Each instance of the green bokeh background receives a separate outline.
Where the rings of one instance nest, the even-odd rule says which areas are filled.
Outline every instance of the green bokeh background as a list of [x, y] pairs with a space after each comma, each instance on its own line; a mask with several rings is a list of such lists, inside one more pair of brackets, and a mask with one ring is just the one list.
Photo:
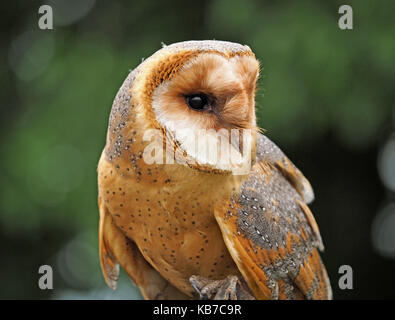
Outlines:
[[[259, 124], [267, 130], [267, 135], [280, 146], [311, 181], [316, 193], [316, 200], [311, 207], [318, 221], [326, 248], [323, 258], [326, 263], [336, 299], [368, 298], [394, 298], [395, 260], [379, 254], [372, 244], [372, 221], [382, 206], [393, 198], [394, 194], [384, 188], [377, 171], [377, 158], [381, 147], [394, 129], [395, 75], [395, 1], [348, 1], [354, 12], [354, 30], [341, 31], [338, 26], [338, 9], [343, 1], [233, 1], [93, 1], [18, 1], [2, 3], [1, 53], [0, 186], [0, 298], [33, 299], [92, 298], [140, 298], [137, 289], [122, 275], [119, 290], [113, 293], [104, 286], [98, 262], [97, 233], [98, 222], [96, 168], [104, 144], [108, 118], [113, 98], [130, 70], [165, 44], [193, 39], [220, 39], [248, 44], [252, 48], [263, 67], [257, 98]], [[354, 290], [346, 291], [338, 289], [338, 267], [345, 263], [354, 268]], [[54, 268], [54, 290], [41, 291], [38, 287], [38, 267], [45, 263]], [[38, 7], [43, 4], [52, 5], [54, 13], [54, 30], [39, 30], [38, 25]]]

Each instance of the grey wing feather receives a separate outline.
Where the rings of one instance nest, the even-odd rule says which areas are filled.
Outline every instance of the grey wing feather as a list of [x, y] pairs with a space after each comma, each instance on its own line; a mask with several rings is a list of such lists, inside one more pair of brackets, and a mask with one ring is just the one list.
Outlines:
[[283, 173], [290, 181], [298, 192], [302, 197], [306, 204], [311, 203], [314, 199], [314, 193], [312, 188], [309, 182], [303, 175], [300, 171], [288, 158], [280, 149], [279, 147], [268, 138], [262, 134], [258, 133], [257, 140], [257, 162], [268, 162], [273, 164], [279, 168]]

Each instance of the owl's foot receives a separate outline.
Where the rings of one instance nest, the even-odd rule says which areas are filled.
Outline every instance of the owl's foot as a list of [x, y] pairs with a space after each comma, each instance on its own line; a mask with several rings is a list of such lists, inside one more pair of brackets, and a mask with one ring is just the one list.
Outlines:
[[222, 280], [214, 280], [208, 279], [200, 276], [192, 275], [189, 280], [192, 286], [196, 291], [199, 295], [201, 300], [256, 300], [250, 292], [244, 280], [237, 277], [238, 276], [231, 275]]

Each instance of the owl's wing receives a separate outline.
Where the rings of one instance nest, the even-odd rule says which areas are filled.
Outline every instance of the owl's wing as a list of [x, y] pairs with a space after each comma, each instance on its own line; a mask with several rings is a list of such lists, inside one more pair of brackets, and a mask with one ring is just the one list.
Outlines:
[[306, 203], [312, 200], [314, 196], [310, 185], [307, 180], [274, 143], [264, 136], [258, 135], [257, 160], [247, 180], [243, 183], [240, 195], [224, 203], [215, 209], [215, 216], [220, 227], [227, 247], [243, 276], [258, 299], [331, 299], [331, 288], [327, 274], [317, 249], [323, 250], [323, 246], [318, 227], [312, 214]]
[[257, 162], [266, 163], [270, 163], [278, 169], [291, 184], [294, 188], [300, 195], [306, 204], [311, 203], [314, 199], [314, 193], [312, 188], [309, 182], [300, 171], [288, 158], [280, 149], [277, 145], [276, 145], [268, 138], [261, 134], [257, 134]]

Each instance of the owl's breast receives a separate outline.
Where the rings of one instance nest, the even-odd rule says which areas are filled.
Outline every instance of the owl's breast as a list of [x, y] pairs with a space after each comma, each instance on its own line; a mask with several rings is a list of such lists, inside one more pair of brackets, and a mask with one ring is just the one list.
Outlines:
[[[219, 199], [215, 192], [211, 192], [209, 183], [205, 186], [196, 181], [186, 173], [181, 173], [186, 179], [181, 181], [168, 175], [168, 171], [159, 165], [147, 165], [138, 158], [134, 163], [138, 169], [133, 168], [133, 163], [129, 161], [120, 159], [115, 162], [110, 162], [103, 156], [99, 163], [99, 193], [110, 212], [116, 225], [120, 228], [127, 237], [135, 242], [146, 260], [165, 278], [182, 291], [191, 295], [193, 291], [188, 279], [192, 275], [200, 275], [208, 278], [221, 279], [230, 274], [240, 274], [226, 247], [213, 213], [214, 206]], [[191, 171], [190, 167], [177, 169]]]

